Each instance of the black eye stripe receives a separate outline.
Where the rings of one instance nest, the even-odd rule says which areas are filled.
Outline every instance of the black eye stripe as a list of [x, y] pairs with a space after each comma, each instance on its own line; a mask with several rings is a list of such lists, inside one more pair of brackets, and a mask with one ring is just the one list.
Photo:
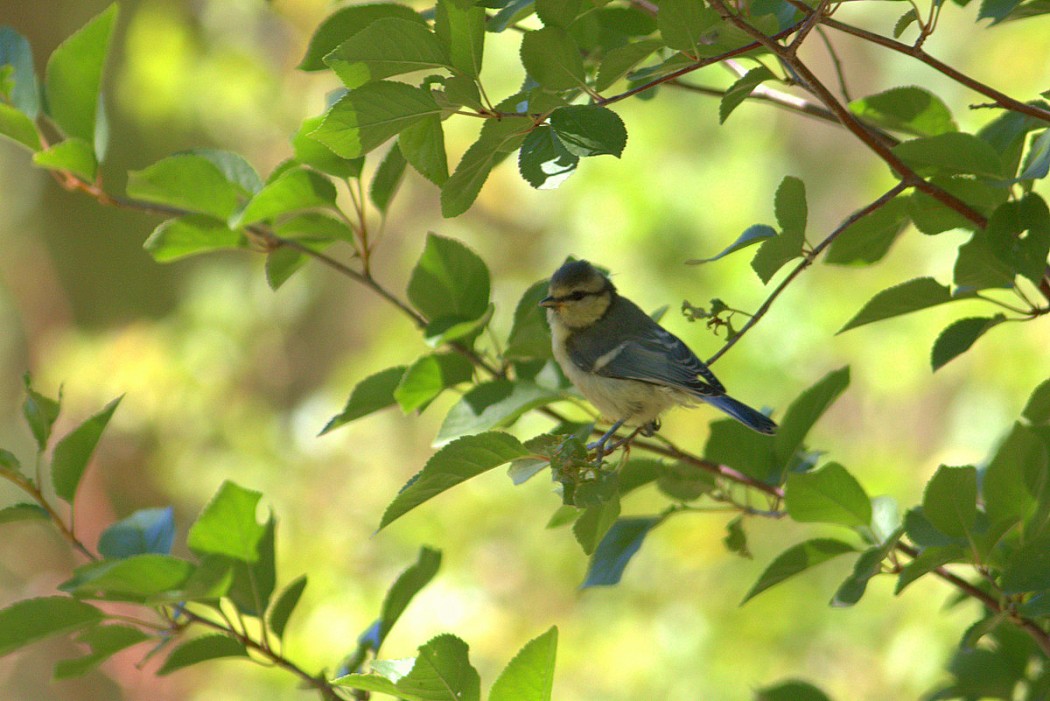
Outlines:
[[601, 291], [588, 291], [576, 290], [566, 295], [556, 297], [555, 300], [560, 302], [567, 301], [578, 301], [589, 296], [595, 296], [601, 293]]

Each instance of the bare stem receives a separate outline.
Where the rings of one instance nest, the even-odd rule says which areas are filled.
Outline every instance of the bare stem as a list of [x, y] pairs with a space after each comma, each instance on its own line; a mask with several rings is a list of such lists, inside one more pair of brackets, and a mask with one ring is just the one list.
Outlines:
[[737, 341], [763, 318], [777, 298], [783, 293], [796, 277], [812, 264], [821, 253], [844, 231], [855, 222], [884, 206], [907, 188], [905, 182], [900, 182], [865, 207], [852, 214], [818, 244], [803, 259], [774, 290], [736, 335], [731, 338], [712, 356], [707, 361], [707, 365], [712, 365], [730, 349]]

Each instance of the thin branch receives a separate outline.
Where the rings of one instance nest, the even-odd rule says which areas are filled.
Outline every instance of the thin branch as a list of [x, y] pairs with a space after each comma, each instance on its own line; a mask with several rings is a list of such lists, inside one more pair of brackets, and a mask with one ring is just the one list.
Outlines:
[[227, 636], [236, 640], [247, 648], [252, 649], [278, 667], [290, 672], [301, 679], [305, 683], [319, 692], [326, 701], [339, 701], [343, 698], [332, 684], [327, 681], [322, 675], [316, 676], [310, 674], [290, 660], [247, 635], [229, 626], [224, 625], [187, 609], [182, 609], [181, 616], [194, 623], [214, 629]]
[[852, 98], [845, 79], [844, 70], [839, 56], [827, 35], [822, 26], [816, 28], [817, 33], [821, 38], [832, 61], [835, 71], [841, 93], [844, 101], [851, 102]]
[[706, 363], [711, 366], [730, 349], [737, 341], [763, 318], [777, 298], [781, 295], [797, 276], [813, 263], [820, 254], [844, 231], [852, 224], [884, 206], [908, 187], [904, 182], [900, 182], [865, 207], [852, 214], [818, 244], [791, 272], [777, 287], [735, 336], [731, 337]]
[[[695, 63], [616, 95], [595, 100], [594, 104], [606, 106], [643, 92], [664, 83], [673, 81], [694, 71], [752, 51], [760, 46], [760, 42], [755, 41], [748, 44], [725, 52], [713, 57], [699, 59]], [[798, 30], [800, 22], [773, 35], [774, 40], [786, 37]]]
[[12, 470], [0, 470], [0, 476], [5, 478], [27, 494], [42, 508], [46, 511], [50, 519], [66, 541], [89, 560], [95, 561], [99, 558], [87, 548], [76, 536], [71, 526], [66, 524], [50, 502], [44, 496], [39, 487], [21, 474]]
[[[989, 98], [1001, 107], [1016, 112], [1050, 123], [1050, 110], [1019, 101], [975, 79], [936, 59], [919, 46], [910, 45], [825, 16], [820, 22], [824, 25], [914, 58], [955, 81]], [[795, 7], [806, 13], [812, 12], [801, 0], [787, 0]]]
[[926, 193], [943, 204], [956, 211], [981, 229], [987, 224], [986, 218], [967, 204], [947, 191], [925, 180], [893, 153], [890, 147], [885, 144], [848, 110], [794, 53], [789, 47], [782, 46], [772, 37], [767, 36], [737, 15], [731, 12], [723, 0], [711, 0], [711, 6], [727, 21], [746, 33], [792, 68], [806, 86], [839, 120], [847, 128], [894, 170], [906, 184]]

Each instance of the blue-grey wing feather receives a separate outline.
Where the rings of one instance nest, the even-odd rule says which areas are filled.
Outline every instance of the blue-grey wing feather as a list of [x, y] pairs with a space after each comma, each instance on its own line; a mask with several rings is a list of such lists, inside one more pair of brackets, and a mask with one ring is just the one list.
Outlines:
[[723, 394], [726, 390], [714, 375], [680, 339], [654, 324], [646, 334], [623, 343], [613, 352], [602, 358], [600, 366], [595, 366], [593, 371], [600, 375], [666, 385], [701, 395]]

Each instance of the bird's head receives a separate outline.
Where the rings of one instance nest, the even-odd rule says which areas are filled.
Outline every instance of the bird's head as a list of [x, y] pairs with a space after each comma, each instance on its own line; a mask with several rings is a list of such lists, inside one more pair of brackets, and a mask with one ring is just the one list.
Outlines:
[[549, 296], [540, 301], [540, 305], [549, 309], [548, 317], [570, 328], [585, 328], [597, 322], [605, 314], [613, 300], [615, 293], [615, 287], [609, 279], [586, 260], [567, 262], [552, 275], [549, 286]]

